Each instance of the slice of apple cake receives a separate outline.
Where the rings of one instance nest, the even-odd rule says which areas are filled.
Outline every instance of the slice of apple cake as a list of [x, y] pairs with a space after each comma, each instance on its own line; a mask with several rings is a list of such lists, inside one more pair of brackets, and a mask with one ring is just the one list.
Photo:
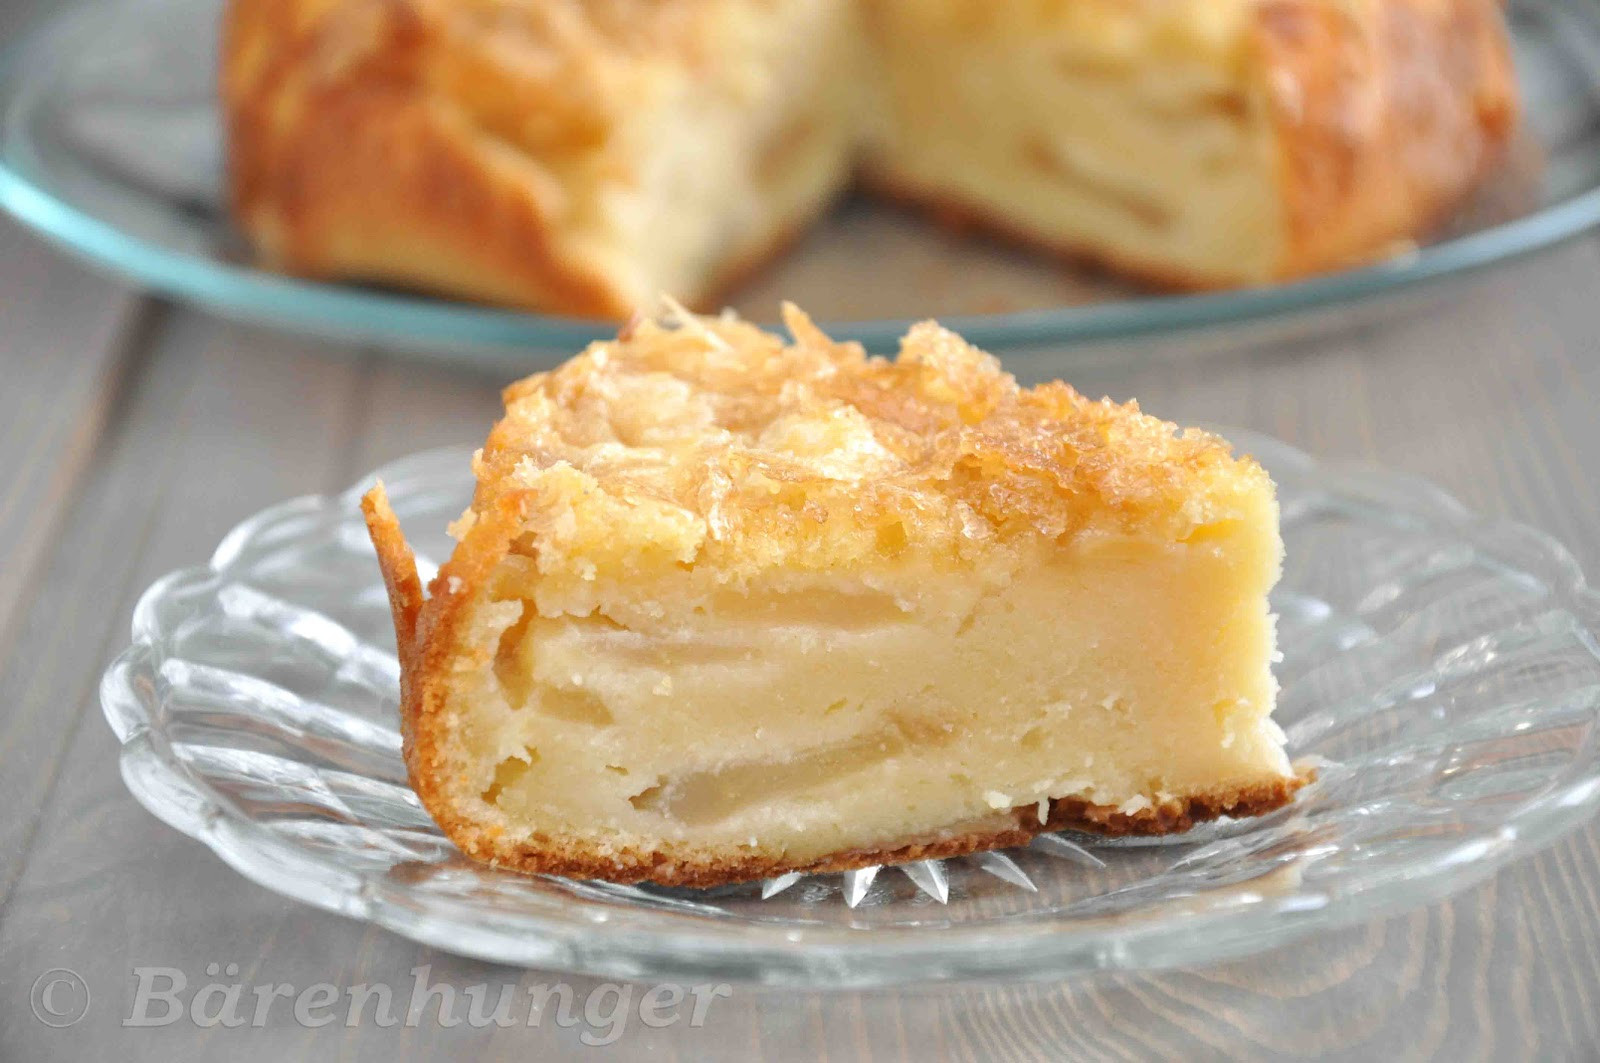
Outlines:
[[1274, 489], [1265, 470], [1221, 441], [1055, 383], [1025, 390], [990, 357], [931, 322], [912, 328], [893, 362], [827, 339], [797, 309], [786, 309], [793, 343], [730, 317], [646, 321], [506, 390], [506, 412], [475, 459], [476, 499], [452, 530], [459, 544], [425, 593], [381, 484], [364, 504], [392, 599], [401, 662], [406, 759], [422, 803], [468, 855], [523, 871], [701, 886], [801, 869], [840, 869], [1019, 843], [1040, 830], [1072, 827], [1111, 833], [1167, 833], [1215, 816], [1256, 814], [1287, 802], [1299, 785], [1272, 719], [1274, 634], [1267, 599], [1282, 557]]

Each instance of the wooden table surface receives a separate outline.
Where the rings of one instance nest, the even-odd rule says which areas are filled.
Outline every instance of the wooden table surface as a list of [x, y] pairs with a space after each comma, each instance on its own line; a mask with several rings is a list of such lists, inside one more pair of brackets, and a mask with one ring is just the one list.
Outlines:
[[[160, 824], [126, 793], [95, 693], [102, 667], [125, 644], [132, 601], [160, 573], [202, 559], [235, 521], [283, 497], [342, 488], [375, 464], [436, 444], [477, 442], [497, 410], [497, 380], [219, 321], [139, 295], [66, 259], [6, 222], [0, 226], [0, 809], [0, 1059], [424, 1060], [441, 1058], [552, 1059], [583, 1053], [584, 1025], [530, 1029], [307, 1027], [279, 1008], [263, 1028], [207, 1028], [187, 1019], [157, 1028], [126, 1029], [139, 966], [177, 968], [192, 982], [390, 984], [404, 993], [422, 964], [435, 984], [537, 984], [562, 978], [457, 959], [351, 920], [308, 909], [239, 878], [205, 847]], [[1184, 1059], [1600, 1059], [1600, 827], [1590, 826], [1453, 900], [1223, 966], [1027, 987], [837, 995], [742, 990], [712, 1003], [703, 1026], [653, 1029], [634, 1021], [608, 1051], [623, 1058]], [[1311, 341], [1201, 360], [1073, 374], [1082, 389], [1139, 399], [1166, 418], [1256, 427], [1326, 457], [1376, 460], [1438, 481], [1474, 508], [1531, 522], [1567, 543], [1591, 574], [1600, 567], [1600, 242], [1591, 237], [1457, 286], [1441, 304]], [[58, 1030], [35, 1018], [36, 980], [54, 968], [76, 972], [92, 999], [83, 1020]], [[1056, 374], [1045, 358], [1025, 365], [1027, 375]], [[581, 1002], [596, 983], [567, 977]]]

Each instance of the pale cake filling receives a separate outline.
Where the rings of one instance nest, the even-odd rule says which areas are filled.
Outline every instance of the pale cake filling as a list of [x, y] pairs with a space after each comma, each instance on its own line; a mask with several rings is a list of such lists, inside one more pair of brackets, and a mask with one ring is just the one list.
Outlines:
[[882, 90], [868, 145], [868, 174], [887, 189], [976, 212], [1040, 243], [1100, 256], [1118, 265], [1164, 272], [1173, 280], [1243, 283], [1270, 278], [1283, 253], [1285, 220], [1277, 192], [1276, 144], [1263, 88], [1248, 75], [1237, 6], [1176, 1], [1165, 18], [1129, 4], [1119, 13], [1101, 4], [1084, 4], [1083, 25], [1061, 26], [1071, 13], [1042, 16], [1029, 5], [1000, 5], [981, 15], [965, 5], [912, 0], [879, 0], [871, 6]]
[[[1268, 525], [1231, 521], [1180, 544], [1097, 537], [1069, 551], [1026, 556], [975, 581], [971, 573], [801, 579], [786, 586], [723, 590], [678, 601], [640, 589], [664, 614], [652, 623], [620, 623], [606, 615], [543, 615], [534, 594], [483, 604], [472, 632], [473, 675], [462, 677], [455, 705], [482, 818], [610, 846], [655, 845], [661, 839], [719, 852], [755, 848], [801, 863], [838, 851], [904, 844], [995, 825], [997, 813], [1069, 795], [1135, 814], [1196, 792], [1237, 790], [1289, 772], [1279, 731], [1269, 718], [1275, 689], [1266, 666], [1274, 638], [1264, 595], [1277, 574], [1277, 545]], [[515, 565], [498, 580], [496, 594], [512, 593], [525, 576]]]

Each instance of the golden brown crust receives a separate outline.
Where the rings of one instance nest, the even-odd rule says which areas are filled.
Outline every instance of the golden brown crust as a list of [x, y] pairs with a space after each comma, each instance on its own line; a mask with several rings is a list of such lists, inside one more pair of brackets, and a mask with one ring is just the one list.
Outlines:
[[1271, 90], [1269, 106], [1279, 152], [1289, 240], [1277, 275], [1287, 279], [1381, 257], [1400, 241], [1424, 235], [1466, 196], [1505, 149], [1516, 121], [1516, 86], [1500, 0], [1366, 0], [1352, 4], [1313, 3], [1306, 0], [1261, 0], [1252, 19], [1251, 43]]
[[[554, 174], [606, 138], [631, 96], [622, 69], [651, 50], [687, 63], [704, 62], [706, 5], [618, 0], [493, 4], [469, 0], [232, 0], [225, 30], [222, 68], [231, 196], [239, 225], [269, 264], [296, 274], [383, 282], [504, 305], [614, 320], [628, 316], [635, 301], [596, 263], [565, 247], [564, 192]], [[1504, 148], [1516, 115], [1515, 83], [1498, 0], [1258, 0], [1250, 5], [1250, 48], [1269, 93], [1288, 237], [1273, 276], [1293, 278], [1373, 259], [1431, 229], [1475, 184]], [[1159, 286], [1192, 289], [1228, 286], [1233, 281], [1109, 248], [1093, 249], [1041, 239], [1025, 227], [962, 204], [938, 190], [901, 185], [890, 191], [1028, 244], [1101, 263]], [[744, 250], [688, 299], [702, 306], [761, 255]], [[505, 62], [509, 54], [537, 56], [538, 62]]]
[[880, 561], [887, 536], [899, 560], [945, 565], [992, 544], [1033, 536], [1057, 544], [1084, 532], [1134, 529], [1178, 541], [1205, 524], [1238, 516], [1272, 493], [1265, 471], [1250, 458], [1235, 459], [1225, 441], [1142, 414], [1136, 405], [1089, 400], [1061, 382], [1024, 389], [994, 359], [931, 322], [912, 327], [896, 360], [867, 357], [856, 344], [833, 344], [796, 309], [787, 309], [793, 344], [738, 320], [698, 319], [678, 327], [643, 321], [626, 338], [595, 346], [554, 371], [532, 376], [506, 389], [507, 414], [492, 430], [477, 462], [478, 509], [509, 497], [524, 508], [545, 594], [580, 593], [697, 563], [709, 571], [754, 573], [780, 566], [840, 571]]
[[[229, 186], [234, 215], [263, 258], [279, 269], [308, 276], [378, 281], [496, 303], [601, 318], [624, 316], [632, 306], [586, 264], [558, 253], [559, 190], [535, 160], [498, 147], [491, 116], [426, 88], [447, 58], [455, 56], [491, 89], [504, 75], [460, 50], [452, 22], [427, 0], [358, 0], [333, 6], [288, 0], [237, 0], [230, 4], [224, 33], [222, 94], [229, 149]], [[570, 102], [554, 111], [568, 120], [547, 136], [577, 138], [601, 118]], [[503, 87], [531, 107], [550, 100], [554, 87], [520, 84]]]
[[389, 502], [384, 485], [379, 481], [362, 499], [361, 506], [369, 533], [379, 557], [396, 632], [398, 652], [403, 667], [415, 641], [418, 618], [424, 602], [423, 591], [412, 552]]

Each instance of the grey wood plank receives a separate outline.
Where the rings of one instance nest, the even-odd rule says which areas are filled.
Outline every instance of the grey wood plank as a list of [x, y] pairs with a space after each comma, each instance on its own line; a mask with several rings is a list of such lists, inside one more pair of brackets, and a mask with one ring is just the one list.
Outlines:
[[510, 379], [488, 374], [464, 373], [439, 366], [408, 364], [380, 358], [371, 365], [362, 409], [363, 425], [350, 454], [348, 477], [350, 481], [380, 465], [412, 453], [441, 446], [478, 446], [501, 409], [499, 390]]
[[8, 220], [0, 219], [0, 364], [0, 453], [6, 460], [6, 474], [0, 482], [0, 573], [0, 645], [4, 645], [26, 582], [82, 469], [116, 394], [125, 336], [135, 317], [136, 298], [121, 284], [90, 274]]
[[[165, 568], [202, 561], [232, 521], [272, 499], [306, 489], [324, 489], [334, 440], [354, 391], [355, 367], [349, 362], [295, 355], [269, 341], [222, 364], [204, 357], [208, 344], [234, 344], [237, 333], [199, 318], [184, 317], [156, 327], [150, 341], [157, 345], [89, 459], [87, 479], [53, 539], [51, 554], [29, 589], [25, 622], [11, 644], [0, 647], [0, 698], [10, 739], [2, 795], [16, 798], [20, 814], [0, 822], [0, 851], [8, 852], [6, 886], [29, 850], [38, 790], [57, 774], [65, 739], [94, 708], [97, 676], [108, 656], [124, 641], [133, 596]], [[114, 761], [93, 761], [100, 776], [115, 779]]]
[[[43, 559], [86, 472], [96, 443], [117, 400], [130, 361], [126, 356], [139, 331], [142, 304], [121, 285], [88, 273], [7, 220], [0, 220], [0, 401], [0, 456], [5, 472], [0, 478], [0, 654], [12, 646], [31, 614], [27, 608]], [[0, 862], [0, 899], [23, 864], [16, 845], [31, 828], [66, 738], [50, 715], [0, 711], [0, 750], [8, 769], [0, 774], [0, 806], [15, 811], [0, 828], [0, 844], [11, 857]]]
[[0, 42], [14, 39], [48, 13], [59, 6], [52, 0], [5, 0], [0, 5]]
[[[1600, 832], [1591, 827], [1451, 901], [1329, 934], [1252, 959], [1191, 970], [1038, 986], [838, 995], [740, 990], [713, 1008], [704, 1029], [631, 1027], [612, 1053], [628, 1058], [1148, 1059], [1594, 1058], [1600, 1050]], [[533, 985], [563, 978], [452, 958], [357, 923], [298, 907], [238, 878], [204, 848], [154, 822], [125, 795], [111, 768], [116, 744], [86, 705], [85, 677], [120, 637], [120, 619], [84, 626], [81, 608], [60, 607], [21, 659], [43, 670], [31, 711], [56, 702], [79, 716], [63, 779], [45, 812], [36, 853], [0, 924], [0, 1042], [25, 1057], [111, 1052], [132, 1058], [335, 1059], [581, 1058], [583, 1029], [306, 1029], [285, 1018], [262, 1030], [120, 1029], [136, 964], [171, 965], [204, 982], [206, 963], [240, 963], [242, 982], [410, 984], [411, 967], [431, 963], [434, 982]], [[1529, 521], [1567, 540], [1588, 570], [1600, 572], [1600, 501], [1591, 479], [1600, 448], [1594, 398], [1600, 393], [1600, 245], [1582, 242], [1474, 283], [1443, 311], [1413, 315], [1283, 351], [1084, 375], [1083, 389], [1137, 397], [1162, 416], [1238, 424], [1282, 435], [1322, 456], [1376, 459], [1436, 479], [1476, 508]], [[496, 410], [494, 388], [479, 380], [384, 362], [319, 361], [296, 344], [183, 316], [163, 332], [51, 561], [51, 600], [97, 595], [124, 616], [130, 595], [160, 568], [202, 557], [230, 520], [278, 495], [335, 486], [375, 463], [436, 442], [476, 442]], [[21, 998], [34, 974], [50, 965], [79, 969], [97, 993], [96, 1011], [71, 1030], [48, 1030], [31, 1019]], [[78, 578], [72, 563], [107, 543], [106, 533], [78, 529], [110, 514], [126, 515], [128, 557]], [[92, 652], [66, 641], [86, 629]], [[567, 977], [581, 998], [596, 983]], [[18, 667], [0, 662], [0, 685]]]

